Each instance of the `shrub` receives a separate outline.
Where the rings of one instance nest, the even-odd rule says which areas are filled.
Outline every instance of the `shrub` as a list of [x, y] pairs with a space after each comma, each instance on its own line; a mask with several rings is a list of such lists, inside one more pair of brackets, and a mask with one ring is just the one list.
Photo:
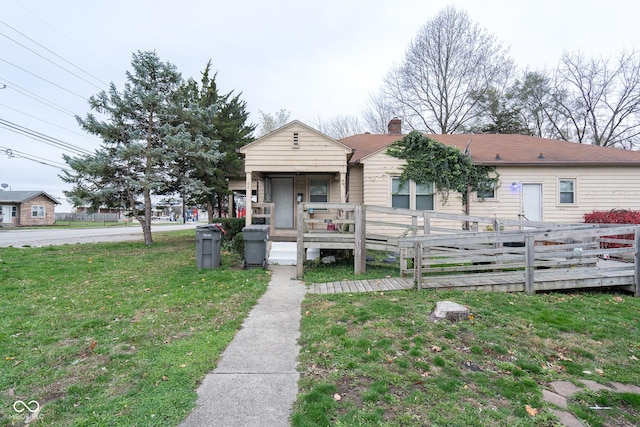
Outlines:
[[[618, 224], [640, 224], [640, 211], [626, 210], [619, 210], [616, 209], [608, 211], [594, 211], [590, 213], [585, 213], [584, 216], [585, 223], [595, 223]], [[619, 243], [603, 242], [601, 244], [601, 248], [617, 248], [631, 246]], [[604, 236], [604, 238], [630, 240], [634, 239], [634, 234], [626, 234], [628, 235]]]
[[242, 229], [245, 225], [245, 218], [214, 218], [212, 222], [215, 223], [220, 223], [225, 232], [222, 237], [222, 244], [226, 244], [224, 243], [230, 244], [233, 240], [236, 235], [241, 234]]

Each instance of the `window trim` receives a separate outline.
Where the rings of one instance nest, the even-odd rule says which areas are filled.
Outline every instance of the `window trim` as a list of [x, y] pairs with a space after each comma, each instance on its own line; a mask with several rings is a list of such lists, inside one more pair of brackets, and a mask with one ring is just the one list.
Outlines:
[[46, 216], [46, 206], [44, 205], [32, 205], [31, 208], [31, 218], [45, 218]]
[[492, 182], [491, 185], [492, 192], [492, 196], [490, 197], [486, 196], [482, 197], [483, 196], [479, 195], [479, 191], [474, 191], [475, 200], [481, 202], [492, 202], [497, 201], [497, 189], [498, 185], [495, 184], [497, 183]]
[[[396, 195], [409, 196], [409, 205], [408, 209], [415, 210], [417, 210], [417, 196], [425, 196], [430, 195], [432, 198], [432, 203], [433, 209], [427, 209], [424, 211], [432, 212], [436, 211], [436, 194], [435, 187], [434, 183], [431, 183], [431, 193], [422, 193], [418, 194], [417, 189], [417, 185], [415, 181], [411, 180], [408, 181], [408, 193], [393, 193], [394, 183], [401, 178], [397, 176], [390, 176], [389, 185], [389, 198], [388, 202], [389, 206], [394, 207], [393, 202], [393, 196]], [[403, 207], [402, 209], [407, 209]]]
[[[330, 181], [328, 177], [310, 177], [309, 176], [307, 186], [308, 184], [308, 199], [310, 203], [328, 203], [330, 200]], [[326, 201], [324, 202], [311, 201], [312, 193], [311, 188], [312, 186], [312, 181], [324, 181], [326, 185]]]
[[[577, 178], [558, 178], [558, 187], [557, 204], [560, 206], [577, 206]], [[561, 191], [562, 183], [565, 181], [572, 182], [573, 187], [571, 192], [566, 192]], [[572, 198], [572, 202], [562, 202], [562, 193], [571, 193], [573, 197]]]

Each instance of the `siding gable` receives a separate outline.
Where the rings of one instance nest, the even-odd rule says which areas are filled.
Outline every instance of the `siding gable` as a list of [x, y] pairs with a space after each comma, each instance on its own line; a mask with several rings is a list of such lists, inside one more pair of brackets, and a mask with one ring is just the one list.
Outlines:
[[241, 148], [240, 152], [245, 155], [245, 172], [259, 171], [282, 172], [337, 172], [346, 173], [347, 159], [352, 150], [345, 145], [297, 121], [295, 121]]

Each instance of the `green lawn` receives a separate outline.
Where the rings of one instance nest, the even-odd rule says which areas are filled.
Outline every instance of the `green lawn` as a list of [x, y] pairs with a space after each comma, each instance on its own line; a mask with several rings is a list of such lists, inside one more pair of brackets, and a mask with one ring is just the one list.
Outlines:
[[[606, 384], [613, 381], [640, 385], [640, 299], [617, 293], [581, 292], [530, 295], [497, 293], [435, 291], [306, 296], [303, 306], [300, 364], [300, 394], [293, 416], [294, 426], [554, 426], [558, 424], [541, 394], [551, 381], [590, 379]], [[194, 406], [198, 382], [215, 367], [217, 359], [268, 284], [269, 274], [261, 269], [240, 270], [238, 257], [224, 251], [221, 270], [196, 270], [194, 231], [156, 233], [152, 248], [138, 242], [0, 249], [0, 425], [21, 425], [25, 417], [14, 410], [14, 402], [36, 400], [41, 408], [39, 425], [70, 426], [173, 426], [185, 418]], [[639, 395], [586, 392], [569, 400], [571, 410], [591, 425], [634, 425], [640, 415]], [[452, 300], [468, 306], [476, 316], [472, 321], [434, 323], [428, 318], [437, 301]], [[340, 280], [352, 274], [352, 266], [311, 266], [304, 277], [308, 282]], [[382, 264], [368, 270], [371, 275], [392, 275], [395, 267]], [[595, 405], [612, 407], [604, 412], [588, 409]], [[527, 405], [538, 412], [533, 418], [527, 411]]]
[[[551, 381], [590, 379], [607, 385], [611, 381], [640, 385], [640, 299], [617, 293], [578, 292], [529, 295], [500, 293], [440, 291], [397, 291], [380, 293], [327, 295], [308, 295], [303, 304], [300, 363], [300, 394], [293, 417], [293, 426], [558, 426], [558, 421], [542, 398], [542, 391]], [[588, 393], [570, 400], [572, 411], [593, 425], [634, 426], [640, 418], [640, 395]], [[429, 317], [437, 301], [455, 301], [469, 307], [474, 315], [474, 320], [432, 322]], [[599, 402], [608, 404], [616, 410], [597, 411], [587, 408]], [[526, 408], [538, 413], [531, 417]]]
[[195, 391], [201, 379], [214, 368], [218, 357], [233, 337], [248, 312], [266, 289], [270, 274], [261, 269], [240, 270], [238, 257], [223, 252], [223, 268], [214, 270], [196, 270], [194, 231], [156, 233], [152, 248], [137, 242], [54, 246], [39, 248], [7, 248], [0, 251], [0, 425], [20, 425], [25, 417], [14, 410], [14, 402], [36, 400], [41, 408], [39, 425], [74, 426], [176, 426], [191, 410], [197, 397]]

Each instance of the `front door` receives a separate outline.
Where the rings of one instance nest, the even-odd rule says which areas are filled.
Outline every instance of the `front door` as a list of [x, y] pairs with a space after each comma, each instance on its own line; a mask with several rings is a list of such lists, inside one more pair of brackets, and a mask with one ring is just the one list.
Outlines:
[[539, 222], [542, 221], [542, 184], [522, 184], [522, 209], [523, 219], [531, 221], [535, 221]]
[[271, 198], [275, 206], [274, 221], [275, 228], [294, 228], [294, 185], [293, 178], [271, 178]]
[[11, 223], [12, 219], [12, 212], [13, 208], [12, 206], [8, 206], [4, 205], [6, 206], [2, 206], [2, 223]]

